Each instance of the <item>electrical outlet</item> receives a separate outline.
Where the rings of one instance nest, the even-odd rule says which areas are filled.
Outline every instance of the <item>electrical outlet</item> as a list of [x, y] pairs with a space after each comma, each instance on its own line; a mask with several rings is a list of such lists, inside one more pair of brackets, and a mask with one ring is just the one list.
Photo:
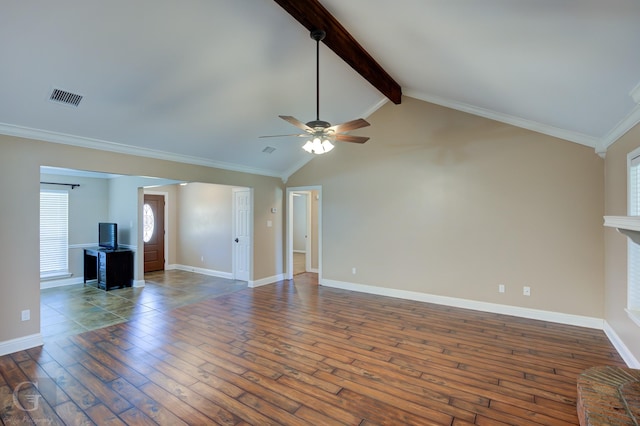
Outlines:
[[356, 271], [356, 267], [353, 267], [352, 270], [352, 274], [355, 275], [356, 275], [357, 269]]
[[30, 319], [30, 310], [26, 309], [28, 310], [25, 310], [21, 311], [21, 321], [29, 321]]
[[501, 284], [500, 284], [498, 289], [499, 293], [505, 293], [505, 285]]
[[201, 262], [204, 262], [204, 256], [201, 256]]
[[524, 286], [523, 289], [523, 295], [526, 296], [530, 296], [531, 294], [531, 290], [529, 286]]

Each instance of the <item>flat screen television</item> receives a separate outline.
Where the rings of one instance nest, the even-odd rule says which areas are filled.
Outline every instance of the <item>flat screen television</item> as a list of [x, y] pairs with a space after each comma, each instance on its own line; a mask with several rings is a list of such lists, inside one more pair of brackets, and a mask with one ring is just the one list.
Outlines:
[[110, 249], [117, 249], [118, 245], [117, 239], [118, 235], [116, 223], [99, 223], [99, 246], [103, 248]]

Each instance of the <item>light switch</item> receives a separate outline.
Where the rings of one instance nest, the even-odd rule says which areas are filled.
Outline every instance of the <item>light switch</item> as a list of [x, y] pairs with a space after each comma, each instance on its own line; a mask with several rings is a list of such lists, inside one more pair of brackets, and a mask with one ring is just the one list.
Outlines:
[[267, 220], [267, 227], [272, 227], [272, 222], [271, 220]]

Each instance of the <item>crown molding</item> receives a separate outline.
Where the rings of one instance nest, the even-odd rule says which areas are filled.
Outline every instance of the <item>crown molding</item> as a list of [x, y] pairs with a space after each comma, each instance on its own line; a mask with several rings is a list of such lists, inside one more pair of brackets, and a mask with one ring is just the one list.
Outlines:
[[640, 104], [640, 82], [639, 82], [634, 89], [632, 89], [629, 95], [632, 97], [635, 103]]
[[389, 102], [389, 98], [382, 97], [380, 100], [371, 107], [366, 110], [363, 114], [361, 114], [362, 117], [367, 118], [387, 103]]
[[282, 174], [281, 178], [284, 184], [285, 183], [286, 184], [289, 178], [300, 169], [313, 159], [314, 154], [308, 154], [310, 155], [305, 155], [305, 158], [297, 163]]
[[629, 95], [634, 101], [637, 104], [626, 117], [621, 120], [600, 142], [596, 147], [596, 152], [601, 155], [604, 156], [609, 147], [636, 125], [640, 122], [640, 82], [630, 91]]
[[0, 123], [0, 134], [74, 146], [131, 155], [190, 164], [271, 177], [282, 178], [282, 174], [272, 170], [251, 167], [230, 163], [208, 160], [196, 157], [171, 153], [164, 151], [138, 147], [102, 140], [31, 128], [4, 123]]
[[[612, 145], [632, 128], [640, 122], [640, 105], [636, 105], [629, 114], [616, 125], [596, 146], [596, 152], [601, 155], [606, 154], [608, 148]], [[638, 96], [640, 96], [639, 92]]]
[[513, 116], [474, 106], [465, 103], [454, 101], [436, 96], [415, 91], [407, 90], [404, 95], [421, 100], [457, 110], [526, 129], [583, 145], [593, 148], [597, 147], [598, 139], [594, 137], [577, 132], [570, 131]]

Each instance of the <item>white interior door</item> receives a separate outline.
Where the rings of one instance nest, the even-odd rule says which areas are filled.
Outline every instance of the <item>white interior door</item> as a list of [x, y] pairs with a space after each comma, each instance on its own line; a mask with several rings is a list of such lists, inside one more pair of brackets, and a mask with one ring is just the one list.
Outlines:
[[238, 280], [249, 281], [250, 277], [251, 253], [251, 194], [249, 189], [233, 189], [234, 204], [234, 229], [233, 254], [234, 278]]

